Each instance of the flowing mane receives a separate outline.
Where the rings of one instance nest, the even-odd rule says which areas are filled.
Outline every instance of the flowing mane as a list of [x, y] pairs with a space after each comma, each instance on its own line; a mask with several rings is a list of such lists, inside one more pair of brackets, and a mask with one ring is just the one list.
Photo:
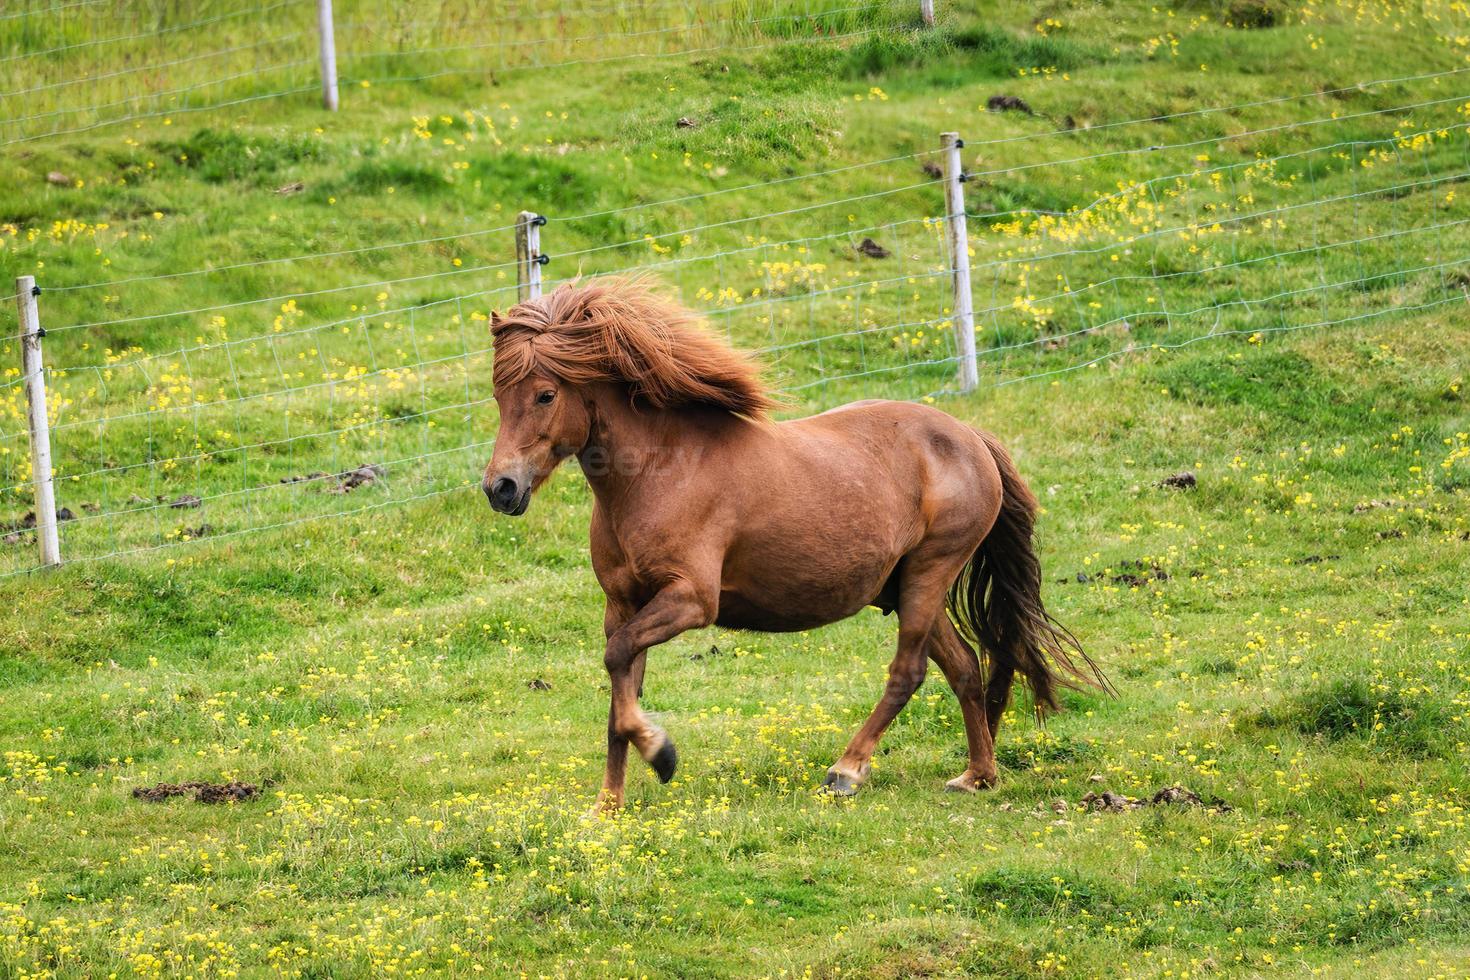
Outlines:
[[694, 313], [635, 280], [604, 278], [562, 285], [548, 295], [514, 305], [504, 316], [492, 316], [491, 327], [494, 340], [493, 381], [496, 386], [513, 384], [538, 371], [574, 384], [608, 381], [628, 383], [633, 396], [660, 408], [688, 405], [714, 406], [745, 417], [761, 419], [778, 404], [763, 383], [758, 364], [706, 329]]

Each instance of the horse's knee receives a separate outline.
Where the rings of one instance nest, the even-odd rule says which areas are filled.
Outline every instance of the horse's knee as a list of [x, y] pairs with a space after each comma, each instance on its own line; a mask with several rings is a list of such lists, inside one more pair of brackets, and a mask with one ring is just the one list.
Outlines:
[[915, 663], [907, 661], [891, 664], [889, 671], [889, 688], [894, 693], [905, 697], [910, 696], [918, 690], [924, 681], [927, 673], [927, 661], [920, 660]]
[[631, 667], [635, 652], [630, 644], [620, 641], [615, 637], [608, 641], [604, 653], [604, 664], [609, 675], [615, 676]]

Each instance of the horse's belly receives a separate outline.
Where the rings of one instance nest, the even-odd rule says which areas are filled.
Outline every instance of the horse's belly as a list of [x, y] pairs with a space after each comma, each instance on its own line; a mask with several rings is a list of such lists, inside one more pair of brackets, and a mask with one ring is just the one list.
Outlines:
[[897, 548], [831, 547], [814, 554], [752, 554], [753, 549], [742, 549], [739, 559], [726, 565], [716, 623], [724, 627], [772, 632], [787, 632], [805, 630], [846, 619], [877, 600], [901, 555]]
[[798, 632], [823, 626], [851, 616], [867, 605], [867, 601], [825, 602], [818, 604], [789, 605], [781, 603], [754, 601], [734, 591], [724, 591], [721, 595], [716, 625], [724, 628], [768, 632]]

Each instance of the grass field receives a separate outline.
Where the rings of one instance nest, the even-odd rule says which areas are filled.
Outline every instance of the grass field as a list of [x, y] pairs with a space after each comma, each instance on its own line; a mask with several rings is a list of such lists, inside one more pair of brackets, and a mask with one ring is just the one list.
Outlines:
[[[5, 276], [36, 275], [44, 325], [66, 566], [36, 573], [34, 536], [12, 529], [0, 551], [0, 976], [210, 975], [847, 976], [1470, 976], [1470, 407], [1470, 210], [1470, 14], [1442, 1], [939, 4], [939, 26], [922, 31], [914, 4], [722, 2], [696, 15], [666, 6], [580, 3], [556, 18], [515, 5], [338, 3], [343, 111], [317, 108], [311, 5], [32, 3], [0, 8], [0, 240]], [[960, 711], [937, 670], [891, 729], [860, 796], [834, 803], [813, 790], [879, 694], [895, 631], [876, 610], [810, 635], [689, 634], [652, 653], [644, 702], [680, 745], [681, 772], [667, 787], [635, 765], [621, 817], [587, 818], [600, 778], [606, 716], [599, 591], [585, 556], [590, 495], [577, 473], [560, 473], [519, 522], [491, 514], [477, 485], [494, 433], [486, 314], [513, 301], [513, 217], [542, 211], [548, 278], [646, 266], [736, 342], [760, 350], [797, 414], [861, 397], [924, 398], [1001, 436], [1041, 499], [1046, 601], [1108, 672], [1120, 696], [1076, 694], [1042, 727], [1019, 700], [1001, 728], [1001, 786], [964, 799], [940, 791], [965, 766]], [[945, 130], [964, 135], [981, 390], [957, 396], [941, 189], [924, 167]], [[0, 523], [17, 523], [33, 507], [12, 304], [6, 301], [0, 398]], [[133, 788], [195, 780], [260, 786], [259, 798], [223, 805], [134, 799]], [[1111, 810], [1083, 802], [1105, 791], [1144, 801], [1173, 785], [1203, 800]], [[385, 467], [370, 484], [337, 494], [336, 474], [365, 462]], [[1022, 98], [1031, 110], [985, 110], [995, 95]], [[1193, 490], [1159, 485], [1188, 470]]]

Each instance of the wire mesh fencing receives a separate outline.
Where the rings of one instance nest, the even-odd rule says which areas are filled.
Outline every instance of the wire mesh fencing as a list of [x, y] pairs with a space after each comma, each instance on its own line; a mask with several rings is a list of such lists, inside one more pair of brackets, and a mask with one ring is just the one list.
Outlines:
[[[41, 304], [54, 484], [65, 560], [88, 562], [358, 514], [473, 488], [493, 445], [489, 313], [514, 304], [526, 257], [516, 255], [514, 213], [538, 211], [541, 289], [595, 274], [652, 275], [738, 346], [758, 353], [794, 409], [814, 410], [862, 397], [937, 398], [959, 389], [971, 347], [981, 388], [1039, 379], [1205, 341], [1365, 323], [1470, 304], [1465, 206], [1456, 189], [1470, 174], [1470, 93], [1461, 70], [1359, 83], [1352, 111], [1325, 109], [1323, 92], [1179, 113], [1200, 134], [1159, 143], [1149, 136], [1167, 117], [1041, 130], [1022, 137], [970, 138], [960, 150], [964, 173], [949, 173], [940, 146], [861, 162], [569, 214], [535, 201], [507, 201], [482, 223], [453, 232], [341, 248], [323, 247], [192, 268], [111, 270], [93, 281], [44, 283]], [[0, 576], [36, 568], [35, 474], [26, 422], [26, 381], [15, 369], [0, 379], [0, 498], [10, 506]], [[489, 141], [494, 120], [473, 112], [415, 120], [416, 135], [457, 160]], [[967, 223], [962, 249], [951, 245], [957, 198]], [[183, 303], [202, 280], [218, 301]], [[957, 306], [968, 300], [974, 328], [957, 330]], [[1293, 106], [1289, 122], [1252, 116]], [[17, 334], [7, 331], [5, 356], [16, 364]], [[955, 288], [961, 267], [972, 285], [962, 298]]]

